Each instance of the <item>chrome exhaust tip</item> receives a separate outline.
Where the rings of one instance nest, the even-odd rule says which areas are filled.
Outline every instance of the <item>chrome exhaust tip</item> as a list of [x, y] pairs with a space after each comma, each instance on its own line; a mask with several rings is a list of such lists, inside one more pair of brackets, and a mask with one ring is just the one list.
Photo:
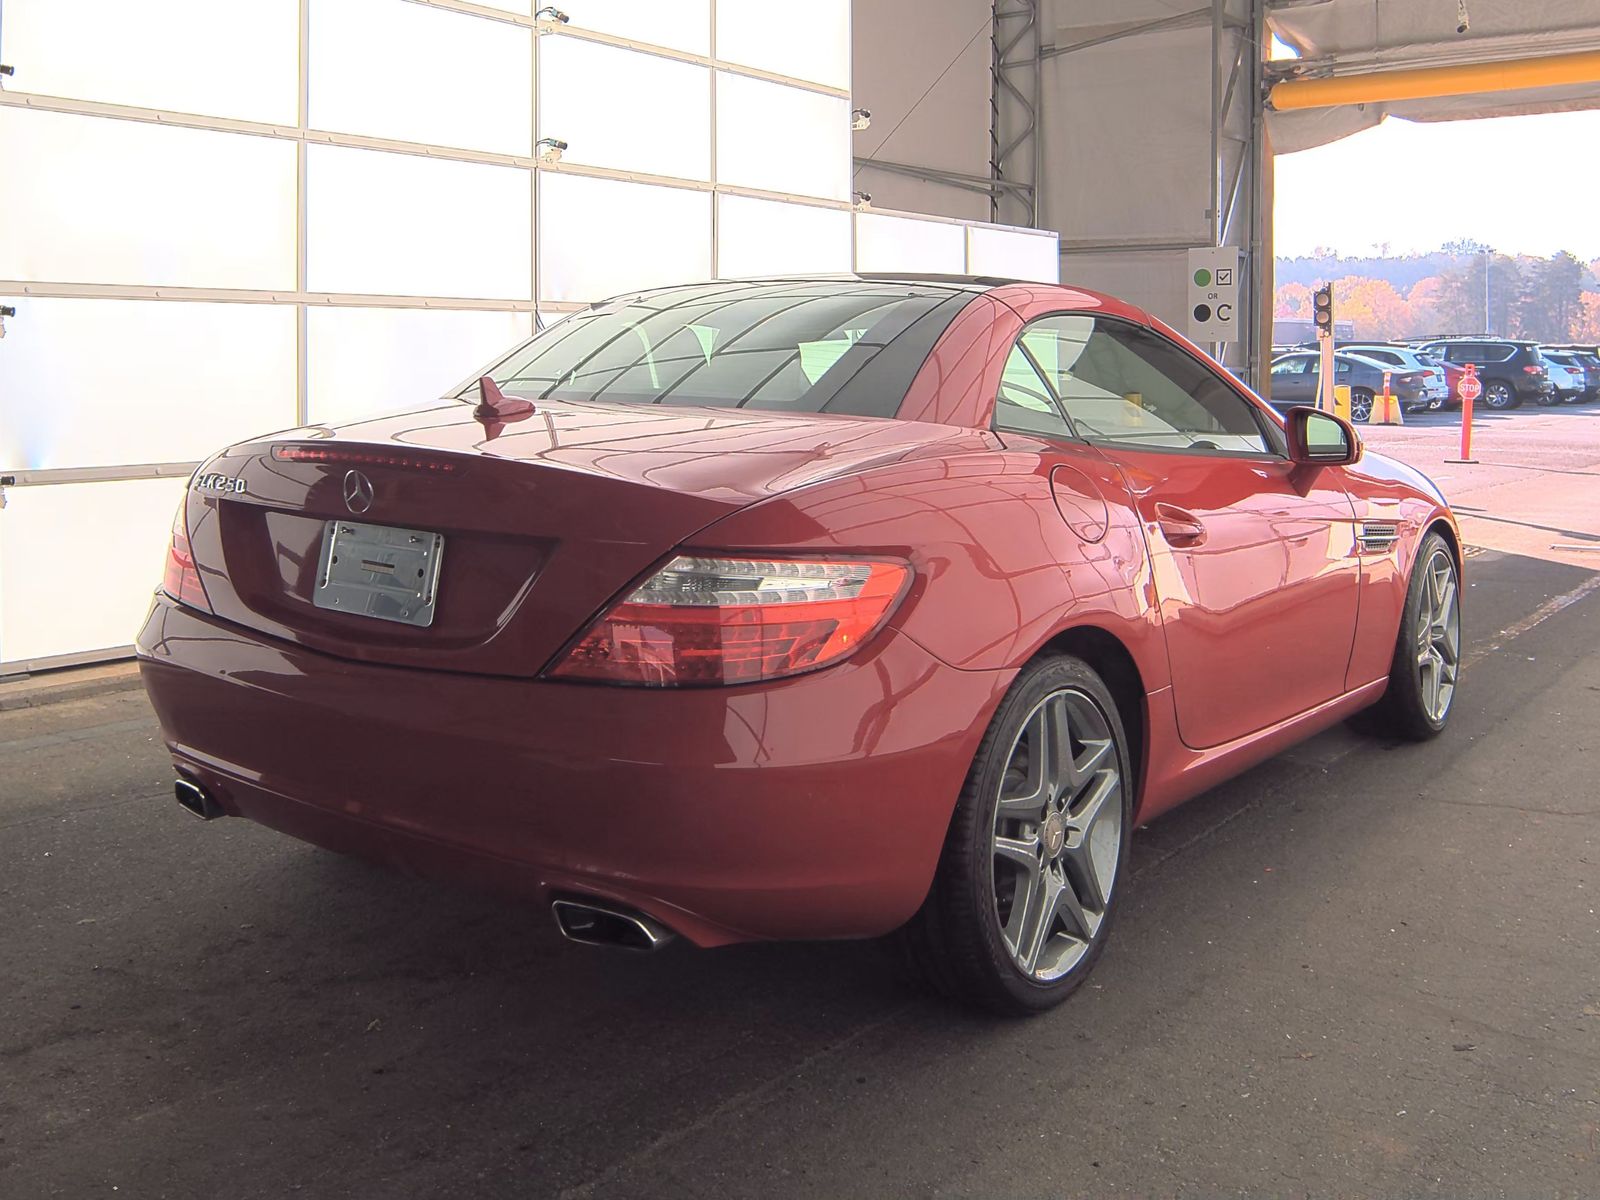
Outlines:
[[580, 943], [644, 952], [658, 951], [675, 937], [673, 932], [645, 915], [622, 908], [573, 899], [557, 899], [552, 902], [552, 911], [559, 929], [567, 939]]
[[227, 815], [215, 798], [200, 785], [186, 778], [180, 778], [175, 781], [174, 790], [177, 801], [181, 807], [202, 820], [212, 820]]

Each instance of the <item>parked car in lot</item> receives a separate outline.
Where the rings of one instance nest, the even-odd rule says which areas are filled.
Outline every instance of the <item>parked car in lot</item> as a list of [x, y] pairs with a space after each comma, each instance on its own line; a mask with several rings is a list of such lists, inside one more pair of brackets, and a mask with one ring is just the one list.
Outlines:
[[1582, 364], [1585, 370], [1586, 378], [1585, 399], [1591, 401], [1600, 399], [1600, 352], [1586, 349], [1572, 350], [1573, 357]]
[[1461, 662], [1459, 531], [1439, 490], [1414, 469], [1367, 451], [1349, 423], [1304, 407], [1280, 417], [1183, 338], [1139, 309], [1075, 288], [969, 280], [888, 277], [721, 282], [643, 292], [583, 309], [507, 353], [470, 391], [418, 410], [336, 427], [317, 425], [231, 444], [198, 468], [175, 518], [165, 578], [137, 640], [140, 664], [189, 812], [245, 817], [313, 843], [546, 901], [569, 938], [652, 950], [676, 933], [703, 947], [750, 940], [892, 936], [908, 962], [941, 992], [1012, 1014], [1048, 1009], [1085, 979], [1124, 900], [1130, 834], [1153, 816], [1374, 703], [1390, 735], [1430, 738], [1449, 720]]
[[1595, 399], [1600, 392], [1600, 359], [1574, 352], [1544, 347], [1540, 352], [1549, 366], [1552, 383], [1562, 401], [1569, 403]]
[[1482, 402], [1491, 409], [1502, 410], [1520, 406], [1526, 400], [1547, 401], [1554, 392], [1536, 342], [1489, 338], [1435, 339], [1423, 344], [1418, 349], [1458, 365], [1475, 364], [1482, 387]]
[[1448, 362], [1438, 356], [1418, 351], [1418, 356], [1422, 361], [1443, 373], [1448, 391], [1445, 407], [1449, 409], [1459, 409], [1463, 403], [1460, 391], [1460, 384], [1466, 373], [1464, 366]]
[[[1425, 408], [1429, 404], [1423, 371], [1396, 372], [1389, 366], [1353, 352], [1339, 351], [1335, 355], [1335, 384], [1351, 386], [1351, 416], [1354, 421], [1364, 423], [1370, 419], [1375, 398], [1383, 389], [1385, 372], [1389, 372], [1391, 390], [1406, 410]], [[1319, 394], [1320, 376], [1320, 354], [1310, 351], [1300, 351], [1274, 359], [1271, 369], [1271, 404], [1281, 411], [1302, 404], [1315, 405]]]
[[1408, 347], [1385, 343], [1349, 343], [1341, 345], [1341, 349], [1378, 363], [1390, 370], [1397, 376], [1402, 373], [1417, 373], [1423, 376], [1424, 407], [1430, 410], [1443, 409], [1449, 402], [1451, 390], [1443, 367]]

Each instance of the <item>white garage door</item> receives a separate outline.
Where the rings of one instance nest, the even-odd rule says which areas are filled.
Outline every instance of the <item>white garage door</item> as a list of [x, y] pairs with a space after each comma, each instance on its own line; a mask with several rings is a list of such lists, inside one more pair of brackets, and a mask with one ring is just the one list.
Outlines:
[[[125, 652], [158, 576], [172, 514], [193, 465], [226, 442], [274, 429], [423, 405], [534, 329], [535, 310], [560, 311], [625, 289], [708, 276], [860, 269], [1018, 274], [1055, 279], [1055, 235], [856, 210], [851, 181], [849, 0], [566, 0], [563, 15], [524, 0], [5, 0], [0, 6], [0, 58], [15, 69], [0, 93], [0, 152], [7, 202], [0, 228], [0, 304], [9, 308], [0, 362], [0, 675]], [[566, 143], [558, 162], [541, 154], [550, 139]]]

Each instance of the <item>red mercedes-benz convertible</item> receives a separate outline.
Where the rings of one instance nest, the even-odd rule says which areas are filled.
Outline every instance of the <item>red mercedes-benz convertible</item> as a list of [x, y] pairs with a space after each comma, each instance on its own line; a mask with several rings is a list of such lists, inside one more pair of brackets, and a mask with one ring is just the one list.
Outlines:
[[1079, 985], [1104, 948], [1134, 827], [1289, 745], [1374, 704], [1398, 736], [1436, 735], [1449, 717], [1460, 665], [1460, 538], [1440, 491], [1414, 470], [1364, 451], [1350, 425], [1311, 408], [1275, 413], [1157, 319], [1108, 297], [1066, 287], [968, 279], [853, 278], [708, 283], [631, 295], [574, 314], [509, 354], [459, 395], [428, 408], [347, 426], [304, 428], [228, 447], [198, 470], [176, 519], [164, 583], [137, 642], [145, 680], [177, 767], [179, 800], [201, 816], [240, 815], [320, 845], [549, 901], [568, 937], [652, 949], [677, 932], [701, 947], [755, 939], [895, 937], [908, 960], [940, 991], [1006, 1012], [1046, 1009]]

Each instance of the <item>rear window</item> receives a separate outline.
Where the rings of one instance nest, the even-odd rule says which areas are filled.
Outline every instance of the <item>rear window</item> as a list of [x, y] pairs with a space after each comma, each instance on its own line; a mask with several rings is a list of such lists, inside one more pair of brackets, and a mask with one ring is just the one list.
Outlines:
[[699, 406], [892, 417], [936, 338], [972, 295], [948, 288], [851, 282], [797, 282], [779, 283], [723, 283], [665, 290], [617, 300], [572, 316], [549, 328], [490, 372], [505, 393], [526, 398], [618, 404]]

